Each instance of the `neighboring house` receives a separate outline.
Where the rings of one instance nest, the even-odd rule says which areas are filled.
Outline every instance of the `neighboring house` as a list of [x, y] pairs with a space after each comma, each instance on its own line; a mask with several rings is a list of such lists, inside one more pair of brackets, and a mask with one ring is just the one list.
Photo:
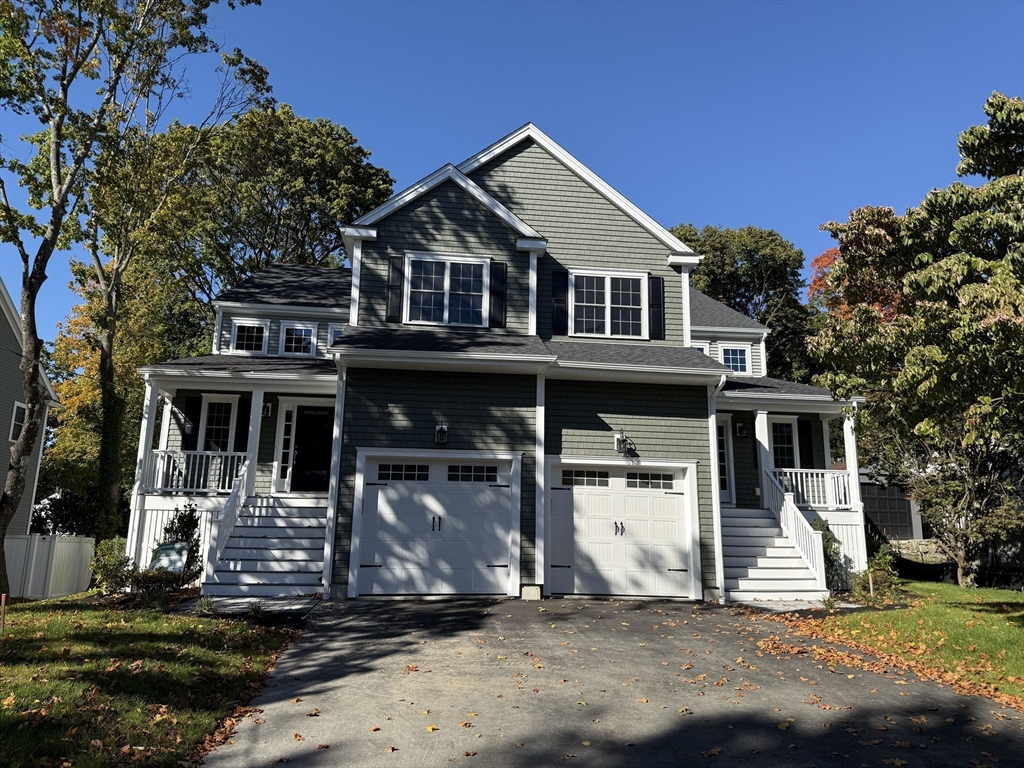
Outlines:
[[848, 569], [865, 568], [865, 547], [851, 418], [845, 417], [845, 447], [852, 471], [831, 471], [828, 421], [845, 416], [826, 390], [766, 377], [764, 341], [771, 330], [689, 288], [689, 275], [702, 259], [537, 129], [527, 125], [458, 165], [446, 165], [345, 229], [351, 270], [275, 265], [219, 296], [213, 354], [141, 368], [148, 383], [127, 552], [143, 563], [173, 508], [191, 500], [204, 511], [205, 594], [275, 595], [323, 592], [332, 596], [459, 594], [510, 595], [603, 594], [718, 599], [820, 598], [826, 594], [820, 536], [807, 521], [816, 514], [827, 518], [841, 540]]
[[[4, 284], [0, 280], [0, 308], [4, 319], [0, 323], [0, 445], [4, 445], [4, 475], [10, 456], [10, 450], [19, 436], [26, 417], [25, 394], [20, 366], [23, 349], [19, 314], [13, 301]], [[34, 505], [45, 432], [46, 415], [44, 414], [26, 476], [25, 490], [15, 515], [7, 530], [7, 535], [28, 535], [30, 526], [32, 505]], [[43, 378], [46, 389], [47, 409], [58, 404], [58, 398], [45, 374]]]

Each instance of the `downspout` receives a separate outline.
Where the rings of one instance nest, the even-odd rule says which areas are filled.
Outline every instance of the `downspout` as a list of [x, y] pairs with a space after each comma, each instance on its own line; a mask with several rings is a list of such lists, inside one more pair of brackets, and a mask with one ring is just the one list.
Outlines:
[[724, 604], [727, 600], [725, 585], [721, 517], [721, 503], [719, 469], [717, 458], [717, 415], [716, 397], [723, 389], [727, 381], [727, 374], [722, 374], [718, 383], [713, 389], [709, 385], [708, 407], [709, 415], [708, 419], [709, 429], [709, 457], [711, 461], [714, 550], [716, 574], [716, 583], [719, 593], [719, 601]]

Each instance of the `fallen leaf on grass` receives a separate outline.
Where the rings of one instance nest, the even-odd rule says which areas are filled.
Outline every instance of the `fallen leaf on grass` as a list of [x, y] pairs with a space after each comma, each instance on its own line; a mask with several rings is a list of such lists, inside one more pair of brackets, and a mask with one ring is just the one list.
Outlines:
[[103, 742], [98, 739], [93, 739], [90, 743], [91, 747], [103, 749]]
[[702, 757], [706, 758], [712, 756], [716, 756], [720, 755], [721, 751], [721, 747], [715, 747], [702, 753]]
[[889, 759], [884, 759], [883, 762], [890, 765], [898, 766], [902, 766], [907, 765], [907, 761], [897, 758], [891, 758]]

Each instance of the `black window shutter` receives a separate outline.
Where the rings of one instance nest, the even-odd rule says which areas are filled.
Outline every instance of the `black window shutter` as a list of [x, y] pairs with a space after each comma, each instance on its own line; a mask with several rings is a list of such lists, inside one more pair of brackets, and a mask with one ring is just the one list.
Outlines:
[[490, 265], [490, 276], [489, 289], [490, 295], [489, 326], [495, 328], [505, 328], [507, 323], [506, 310], [506, 282], [507, 266], [503, 263], [492, 261]]
[[664, 340], [666, 336], [664, 302], [664, 277], [650, 276], [648, 296], [649, 306], [649, 337], [653, 340]]
[[803, 419], [797, 421], [797, 427], [800, 455], [800, 460], [801, 468], [808, 469], [814, 469], [815, 459], [813, 447], [812, 430], [812, 423]]
[[202, 397], [186, 397], [182, 411], [184, 419], [180, 425], [182, 432], [181, 451], [194, 451], [198, 449], [200, 423], [202, 412]]
[[232, 450], [235, 452], [244, 452], [247, 450], [248, 436], [251, 408], [252, 402], [250, 397], [246, 399], [240, 399], [238, 403], [238, 412], [236, 416], [235, 426], [234, 445]]
[[403, 316], [402, 304], [403, 300], [404, 257], [390, 257], [388, 284], [386, 322], [402, 322]]
[[568, 335], [568, 296], [569, 276], [567, 271], [557, 271], [552, 273], [552, 333], [558, 335]]

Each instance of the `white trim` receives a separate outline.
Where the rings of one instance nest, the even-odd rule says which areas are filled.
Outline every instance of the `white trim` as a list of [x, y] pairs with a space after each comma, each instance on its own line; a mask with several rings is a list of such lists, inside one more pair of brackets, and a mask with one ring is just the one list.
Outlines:
[[692, 250], [613, 188], [531, 123], [525, 125], [459, 164], [458, 171], [468, 174], [527, 138], [531, 139], [548, 152], [578, 176], [669, 248], [671, 254], [691, 255], [696, 256]]
[[[726, 439], [725, 449], [726, 453], [726, 478], [729, 490], [728, 491], [729, 499], [720, 502], [727, 506], [737, 506], [736, 496], [732, 423], [732, 414], [727, 412], [716, 413], [717, 426], [724, 426]], [[717, 433], [715, 439], [714, 451], [716, 466], [718, 456]], [[721, 491], [719, 495], [721, 500]]]
[[[8, 438], [10, 442], [15, 442], [18, 440], [28, 418], [27, 409], [27, 405], [20, 401], [15, 400], [12, 405], [11, 420]], [[22, 429], [19, 429], [19, 434], [16, 436], [14, 435], [15, 415], [20, 407], [24, 412], [22, 419]], [[40, 450], [43, 448], [40, 445]], [[45, 421], [43, 423], [45, 427]]]
[[249, 470], [247, 474], [247, 485], [243, 490], [246, 497], [253, 496], [255, 492], [256, 472], [259, 448], [259, 442], [262, 423], [262, 409], [264, 398], [264, 392], [261, 388], [252, 391], [251, 397], [248, 430], [246, 445], [247, 459], [249, 463]]
[[[327, 407], [328, 403], [327, 397], [278, 396], [278, 414], [275, 435], [273, 465], [273, 476], [271, 486], [271, 496], [280, 496], [291, 494], [291, 483], [297, 425], [297, 406]], [[286, 410], [293, 410], [292, 425], [291, 446], [289, 452], [289, 459], [288, 470], [285, 477], [281, 480], [281, 456]], [[324, 492], [309, 492], [316, 496], [322, 496]]]
[[735, 338], [739, 340], [748, 341], [752, 343], [756, 343], [763, 339], [770, 331], [762, 326], [761, 328], [745, 328], [692, 325], [692, 331], [703, 337], [715, 338], [720, 337]]
[[[278, 356], [283, 357], [296, 357], [300, 358], [315, 357], [318, 355], [318, 329], [319, 323], [314, 323], [298, 321], [281, 321], [280, 326], [279, 337]], [[289, 330], [311, 330], [311, 348], [309, 353], [297, 352], [285, 352], [285, 344], [286, 332]]]
[[760, 372], [754, 374], [760, 377], [767, 377], [768, 373], [768, 365], [766, 347], [766, 340], [767, 334], [764, 334], [761, 339], [760, 343], [761, 359]]
[[304, 317], [321, 318], [326, 315], [347, 318], [350, 312], [349, 308], [344, 308], [335, 306], [325, 307], [245, 302], [231, 302], [218, 300], [212, 303], [217, 308], [222, 310], [241, 311], [260, 314], [275, 318], [284, 317]]
[[358, 326], [358, 312], [360, 296], [361, 265], [362, 261], [362, 240], [358, 239], [353, 242], [350, 252], [351, 278], [351, 287], [349, 317], [349, 325], [354, 327]]
[[691, 346], [692, 327], [691, 318], [689, 269], [683, 268], [681, 272], [682, 299], [683, 339], [684, 346]]
[[509, 581], [506, 594], [510, 597], [517, 597], [520, 593], [520, 554], [521, 544], [520, 535], [522, 507], [521, 502], [521, 485], [522, 453], [503, 451], [475, 450], [449, 451], [425, 451], [421, 449], [392, 449], [372, 447], [356, 447], [356, 473], [353, 506], [352, 528], [349, 561], [347, 597], [358, 598], [358, 580], [364, 492], [367, 459], [396, 458], [416, 458], [431, 462], [443, 461], [451, 459], [511, 461], [510, 489], [511, 495], [509, 547], [510, 553]]
[[[552, 471], [555, 466], [572, 465], [619, 467], [631, 469], [638, 467], [682, 470], [681, 485], [684, 495], [684, 512], [689, 518], [690, 537], [688, 553], [691, 580], [689, 600], [699, 600], [703, 598], [702, 575], [700, 556], [700, 516], [697, 478], [699, 462], [694, 460], [665, 459], [636, 457], [606, 457], [571, 455], [549, 455], [545, 457], [544, 476], [545, 487], [553, 485]], [[550, 573], [549, 564], [545, 563], [543, 595], [549, 595]], [[549, 544], [549, 530], [545, 529], [545, 547]]]
[[212, 346], [212, 354], [220, 354], [223, 314], [220, 309], [215, 307], [215, 325]]
[[169, 436], [170, 423], [174, 409], [171, 397], [166, 397], [164, 401], [163, 415], [161, 421], [161, 431], [158, 445], [160, 450], [167, 450], [167, 443]]
[[374, 224], [434, 188], [447, 181], [453, 181], [478, 202], [489, 210], [523, 238], [547, 242], [542, 235], [481, 188], [453, 165], [447, 164], [415, 184], [394, 196], [387, 202], [356, 220], [353, 224], [358, 227]]
[[769, 450], [770, 465], [771, 469], [780, 469], [775, 466], [774, 446], [774, 431], [771, 426], [777, 423], [782, 424], [791, 424], [792, 428], [795, 466], [791, 469], [802, 469], [802, 462], [800, 452], [798, 421], [798, 417], [794, 416], [769, 415], [767, 419], [768, 426]]
[[517, 238], [516, 243], [516, 250], [543, 251], [548, 246], [548, 241], [543, 238]]
[[823, 447], [825, 459], [825, 469], [829, 471], [832, 467], [831, 441], [830, 434], [830, 420], [826, 418], [822, 418], [821, 421], [823, 436]]
[[763, 477], [773, 466], [771, 446], [771, 437], [768, 425], [768, 412], [764, 410], [756, 410], [754, 423], [758, 454], [758, 464], [759, 470], [757, 487], [761, 490], [760, 500], [763, 507], [764, 501]]
[[753, 376], [752, 344], [746, 342], [718, 342], [718, 361], [727, 366], [724, 360], [726, 350], [742, 350], [745, 354], [747, 371], [735, 371], [734, 369], [730, 375], [741, 376]]
[[234, 441], [237, 421], [239, 394], [231, 394], [202, 392], [202, 399], [201, 412], [197, 443], [199, 451], [212, 450], [206, 448], [205, 434], [208, 412], [209, 403], [228, 403], [232, 404], [229, 426], [229, 433], [225, 452], [233, 452]]
[[[634, 270], [610, 270], [579, 267], [569, 267], [568, 305], [569, 337], [649, 340], [649, 316], [648, 273]], [[577, 276], [586, 277], [597, 277], [605, 279], [605, 324], [606, 332], [602, 334], [578, 332], [575, 327], [575, 281]], [[641, 335], [631, 335], [611, 334], [612, 319], [611, 290], [609, 279], [616, 278], [639, 280], [641, 291]]]
[[[717, 385], [707, 387], [709, 436], [712, 441], [711, 446], [711, 471], [713, 486], [712, 490], [713, 532], [714, 555], [716, 568], [716, 584], [719, 594], [718, 600], [723, 603], [727, 601], [727, 593], [725, 587], [723, 542], [722, 537], [721, 506], [720, 493], [718, 489], [717, 434], [717, 421], [716, 396], [726, 384], [727, 378], [724, 374]], [[699, 509], [698, 512], [698, 541], [697, 545], [699, 551]], [[698, 586], [703, 587], [703, 579]], [[701, 560], [698, 554], [697, 561]]]
[[691, 348], [699, 350], [705, 355], [710, 357], [710, 341], [693, 341], [691, 340], [688, 345]]
[[544, 375], [537, 375], [536, 387], [535, 435], [536, 439], [535, 460], [535, 580], [541, 584], [545, 582], [546, 549], [545, 544], [546, 528], [545, 524], [546, 512], [545, 457], [546, 381]]
[[529, 310], [528, 335], [537, 335], [538, 286], [538, 263], [540, 251], [532, 250], [530, 254], [529, 293]]
[[158, 400], [154, 381], [145, 375], [145, 389], [134, 482], [132, 490], [129, 525], [125, 554], [137, 563], [140, 559], [140, 554], [137, 550], [139, 527], [139, 520], [145, 504], [142, 488], [148, 468], [155, 422], [155, 414]]
[[325, 532], [324, 555], [322, 577], [323, 594], [326, 599], [331, 599], [331, 583], [333, 575], [333, 566], [335, 542], [336, 520], [338, 508], [338, 487], [340, 480], [340, 468], [343, 445], [344, 412], [347, 375], [347, 368], [339, 367], [335, 401], [334, 430], [329, 481], [327, 517]]
[[[473, 256], [436, 252], [428, 252], [406, 251], [404, 261], [403, 300], [403, 324], [418, 326], [433, 326], [485, 328], [489, 327], [490, 285], [490, 267], [493, 256]], [[430, 261], [445, 263], [444, 290], [444, 310], [442, 323], [410, 319], [409, 315], [411, 307], [411, 267], [413, 261]], [[483, 267], [481, 318], [481, 324], [454, 323], [449, 321], [451, 263], [477, 264]]]
[[[240, 317], [232, 317], [231, 341], [229, 349], [231, 354], [240, 355], [250, 355], [254, 356], [267, 355], [269, 347], [269, 338], [271, 322], [269, 319], [263, 319]], [[237, 337], [239, 326], [258, 326], [263, 328], [263, 344], [261, 351], [251, 350], [239, 350], [236, 348], [237, 342]]]
[[328, 323], [327, 340], [327, 345], [328, 351], [334, 342], [334, 335], [336, 331], [340, 331], [343, 333], [348, 324], [345, 323]]

